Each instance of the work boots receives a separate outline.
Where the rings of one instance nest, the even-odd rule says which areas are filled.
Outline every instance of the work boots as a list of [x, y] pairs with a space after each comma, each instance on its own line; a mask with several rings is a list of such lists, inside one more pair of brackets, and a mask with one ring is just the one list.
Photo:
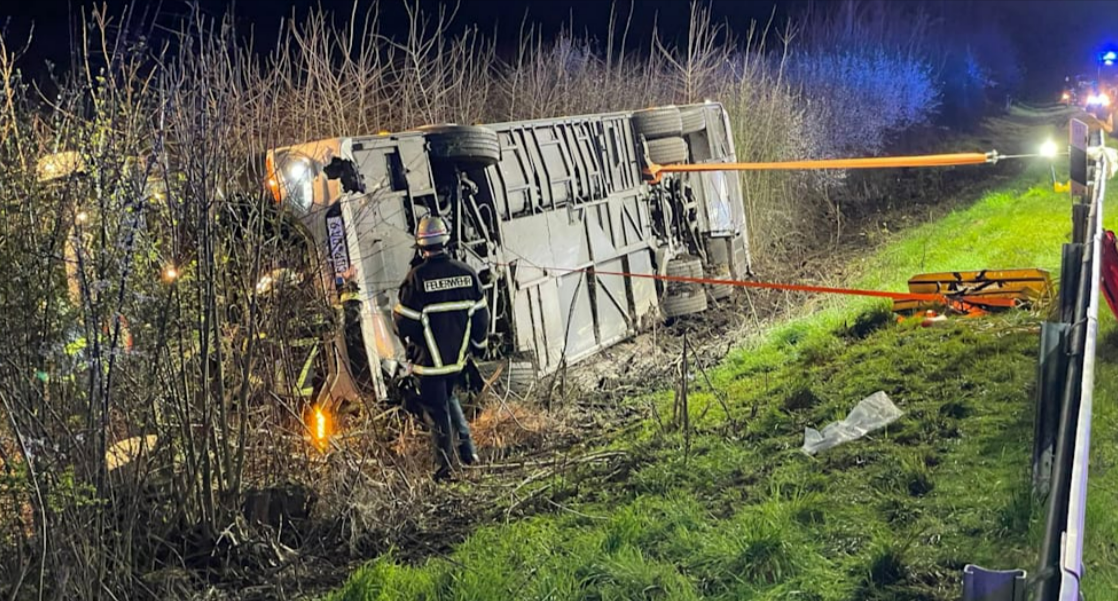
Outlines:
[[[467, 466], [476, 464], [480, 462], [480, 458], [473, 449], [472, 441], [469, 441], [459, 446], [459, 458], [462, 464]], [[441, 461], [440, 459], [438, 468], [433, 476], [433, 480], [437, 483], [453, 481], [455, 477], [453, 468], [449, 461]]]
[[462, 464], [467, 466], [479, 463], [480, 459], [475, 450], [471, 439], [467, 439], [459, 444], [459, 458]]

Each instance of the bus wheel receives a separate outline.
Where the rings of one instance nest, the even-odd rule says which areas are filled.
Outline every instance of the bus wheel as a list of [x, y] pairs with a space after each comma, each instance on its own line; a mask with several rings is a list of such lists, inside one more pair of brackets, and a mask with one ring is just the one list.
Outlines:
[[501, 153], [499, 138], [493, 130], [478, 126], [448, 125], [438, 125], [436, 126], [424, 126], [419, 130], [425, 132], [432, 160], [449, 162], [466, 169], [484, 168], [495, 164], [500, 161]]

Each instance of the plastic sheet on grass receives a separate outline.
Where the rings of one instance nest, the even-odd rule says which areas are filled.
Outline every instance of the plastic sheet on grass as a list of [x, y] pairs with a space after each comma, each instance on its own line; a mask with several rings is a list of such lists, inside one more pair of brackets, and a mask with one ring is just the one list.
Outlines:
[[859, 402], [844, 420], [829, 424], [820, 431], [810, 428], [805, 428], [804, 444], [802, 450], [807, 454], [812, 455], [843, 443], [859, 439], [868, 433], [888, 425], [903, 415], [903, 411], [896, 407], [884, 391], [879, 391]]

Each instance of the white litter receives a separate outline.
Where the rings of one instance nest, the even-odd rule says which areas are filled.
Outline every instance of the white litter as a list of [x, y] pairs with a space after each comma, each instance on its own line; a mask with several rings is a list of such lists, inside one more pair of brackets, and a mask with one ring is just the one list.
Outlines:
[[887, 395], [881, 390], [860, 401], [844, 420], [829, 424], [823, 428], [822, 432], [811, 428], [805, 428], [803, 452], [812, 455], [843, 443], [861, 438], [868, 433], [888, 425], [903, 415], [903, 411], [896, 407]]

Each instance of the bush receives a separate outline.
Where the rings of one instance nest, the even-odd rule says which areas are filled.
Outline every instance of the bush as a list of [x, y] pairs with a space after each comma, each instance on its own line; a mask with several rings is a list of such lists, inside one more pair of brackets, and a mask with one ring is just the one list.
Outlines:
[[908, 128], [927, 123], [939, 107], [939, 93], [929, 64], [880, 50], [862, 53], [844, 52], [796, 53], [788, 62], [789, 79], [797, 84], [803, 96], [820, 99], [811, 107], [809, 129], [813, 149], [820, 158], [879, 155], [885, 150], [890, 136]]

